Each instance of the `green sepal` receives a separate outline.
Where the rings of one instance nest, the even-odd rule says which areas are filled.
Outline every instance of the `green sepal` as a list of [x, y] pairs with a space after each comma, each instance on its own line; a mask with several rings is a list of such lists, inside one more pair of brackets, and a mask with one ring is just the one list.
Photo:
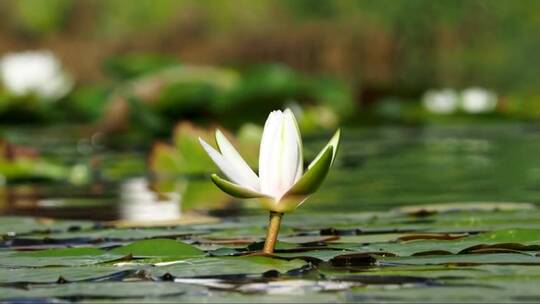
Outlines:
[[318, 159], [312, 163], [308, 169], [305, 173], [297, 182], [285, 195], [285, 197], [290, 196], [307, 195], [311, 194], [317, 190], [327, 175], [332, 164], [333, 156], [333, 146], [328, 146], [320, 155]]
[[267, 197], [260, 193], [253, 191], [221, 178], [216, 174], [211, 174], [211, 178], [215, 185], [219, 188], [224, 192], [232, 196], [239, 198], [252, 198]]
[[271, 211], [276, 212], [285, 213], [294, 211], [297, 207], [303, 203], [310, 195], [299, 195], [287, 194], [281, 198], [278, 202], [273, 198], [266, 197], [258, 198], [263, 207]]
[[333, 165], [333, 163], [337, 154], [339, 145], [341, 131], [339, 128], [334, 134], [327, 144], [319, 153], [310, 164], [308, 167], [308, 170], [317, 162], [328, 147], [333, 147], [332, 159], [331, 161]]

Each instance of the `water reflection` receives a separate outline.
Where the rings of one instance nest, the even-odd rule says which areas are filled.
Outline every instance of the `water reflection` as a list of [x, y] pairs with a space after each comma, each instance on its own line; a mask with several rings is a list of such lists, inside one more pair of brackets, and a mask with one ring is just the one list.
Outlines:
[[118, 218], [118, 211], [117, 200], [114, 193], [109, 190], [116, 186], [112, 185], [95, 184], [86, 186], [76, 186], [63, 184], [43, 183], [34, 182], [32, 183], [25, 183], [9, 184], [0, 188], [0, 214], [11, 215], [24, 215], [40, 217], [68, 218], [77, 219], [110, 220]]
[[88, 186], [83, 186], [44, 184], [19, 184], [0, 187], [0, 214], [13, 215], [24, 215], [44, 217], [102, 220], [151, 221], [170, 221], [178, 219], [181, 215], [181, 195], [177, 193], [161, 193], [154, 191], [152, 186], [145, 177], [129, 178], [119, 185], [113, 183], [109, 184], [96, 183]]
[[[344, 130], [342, 144], [335, 167], [319, 191], [305, 204], [300, 212], [348, 211], [382, 210], [409, 204], [443, 203], [480, 201], [501, 202], [508, 201], [537, 203], [540, 192], [540, 127], [532, 124], [499, 124], [493, 125], [445, 126], [430, 126], [414, 128], [390, 127]], [[143, 177], [123, 179], [114, 171], [110, 171], [111, 166], [128, 154], [116, 152], [103, 156], [103, 165], [99, 168], [110, 168], [99, 182], [77, 185], [55, 182], [22, 182], [0, 186], [0, 213], [52, 217], [110, 220], [122, 219], [132, 221], [169, 221], [181, 217], [182, 211], [199, 210], [221, 210], [220, 215], [231, 215], [232, 211], [243, 212], [259, 208], [257, 203], [240, 205], [219, 191], [209, 180], [207, 174], [200, 174], [150, 182]], [[307, 138], [305, 145], [307, 160], [314, 156], [325, 143], [326, 136]], [[130, 176], [145, 176], [145, 167], [140, 165], [139, 172]], [[144, 162], [141, 152], [137, 151], [134, 161]]]
[[[350, 132], [343, 132], [345, 136], [337, 164], [339, 169], [334, 171], [321, 189], [304, 208], [319, 211], [332, 209], [337, 204], [345, 210], [381, 210], [407, 204], [482, 201], [500, 202], [504, 201], [537, 202], [540, 195], [540, 179], [537, 173], [540, 166], [540, 160], [537, 156], [540, 152], [540, 129], [532, 124], [486, 124], [463, 126], [432, 126], [421, 128], [383, 128]], [[355, 168], [350, 168], [349, 163], [357, 164]]]
[[163, 193], [159, 193], [152, 190], [149, 183], [146, 178], [142, 177], [130, 179], [124, 182], [121, 187], [121, 194], [120, 215], [121, 219], [131, 221], [166, 221], [175, 220], [179, 218], [181, 214], [181, 195], [175, 192]]

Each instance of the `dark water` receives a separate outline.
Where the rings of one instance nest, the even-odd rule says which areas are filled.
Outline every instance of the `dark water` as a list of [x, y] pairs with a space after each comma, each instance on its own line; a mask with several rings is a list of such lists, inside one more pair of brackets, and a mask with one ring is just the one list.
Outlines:
[[404, 129], [400, 128], [383, 128], [364, 130], [347, 130], [340, 153], [339, 169], [334, 171], [309, 208], [331, 210], [336, 206], [357, 211], [373, 209], [384, 209], [388, 207], [408, 204], [475, 201], [487, 201], [506, 202], [511, 201], [538, 202], [540, 197], [540, 129], [539, 125], [506, 124], [500, 125], [444, 126]]
[[[531, 124], [494, 124], [490, 125], [402, 127], [386, 127], [359, 129], [345, 129], [337, 161], [328, 179], [318, 193], [302, 206], [302, 210], [317, 212], [383, 210], [402, 205], [455, 202], [537, 202], [540, 197], [540, 126]], [[36, 147], [48, 157], [69, 164], [98, 162], [101, 169], [91, 173], [96, 182], [77, 186], [66, 182], [45, 182], [33, 181], [10, 183], [0, 188], [0, 213], [67, 218], [81, 218], [110, 220], [119, 218], [144, 219], [163, 219], [174, 218], [187, 209], [218, 210], [219, 215], [253, 211], [254, 204], [241, 205], [234, 202], [219, 204], [211, 201], [192, 204], [182, 199], [181, 194], [159, 194], [152, 191], [152, 184], [146, 181], [144, 146], [128, 145], [120, 150], [116, 141], [114, 149], [98, 135], [77, 130], [69, 133], [57, 129], [44, 131], [28, 130], [24, 132], [15, 130], [7, 131], [8, 138], [17, 143]], [[311, 157], [325, 144], [326, 136], [309, 137], [305, 146], [307, 158]], [[183, 177], [182, 182], [207, 187], [208, 179], [200, 176]]]

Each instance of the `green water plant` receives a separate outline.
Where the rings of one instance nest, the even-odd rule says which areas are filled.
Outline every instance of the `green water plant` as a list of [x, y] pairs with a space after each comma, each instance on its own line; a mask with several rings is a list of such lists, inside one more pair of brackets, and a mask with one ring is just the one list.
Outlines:
[[0, 183], [7, 182], [37, 180], [58, 180], [69, 179], [71, 172], [69, 168], [45, 158], [39, 154], [37, 150], [24, 146], [15, 145], [0, 138]]
[[216, 129], [215, 138], [219, 150], [215, 149], [202, 139], [199, 141], [210, 157], [228, 179], [223, 178], [216, 174], [211, 175], [212, 182], [224, 192], [239, 198], [258, 198], [263, 206], [270, 211], [270, 220], [263, 252], [269, 254], [273, 253], [277, 238], [282, 217], [284, 213], [292, 211], [305, 202], [307, 198], [317, 190], [327, 175], [337, 153], [340, 135], [339, 129], [329, 142], [304, 171], [302, 140], [296, 119], [290, 109], [271, 112], [265, 123], [259, 151], [259, 171], [257, 176], [221, 131]]
[[[156, 142], [153, 147], [148, 160], [148, 165], [154, 181], [153, 188], [159, 192], [179, 192], [182, 196], [182, 205], [183, 209], [202, 208], [222, 208], [231, 203], [231, 198], [218, 189], [208, 179], [199, 179], [198, 176], [207, 173], [212, 166], [212, 162], [200, 147], [198, 138], [211, 139], [213, 135], [213, 130], [199, 126], [187, 121], [183, 121], [177, 124], [173, 132], [171, 143], [161, 142]], [[262, 127], [246, 124], [235, 135], [237, 145], [243, 150], [255, 150], [258, 144]], [[246, 154], [246, 162], [251, 163], [256, 163], [256, 153]]]

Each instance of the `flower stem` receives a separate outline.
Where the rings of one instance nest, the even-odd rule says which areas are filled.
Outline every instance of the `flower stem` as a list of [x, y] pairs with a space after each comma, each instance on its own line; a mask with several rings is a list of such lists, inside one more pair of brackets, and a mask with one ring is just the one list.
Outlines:
[[274, 251], [279, 231], [281, 220], [283, 213], [275, 212], [271, 211], [270, 214], [268, 229], [266, 238], [263, 250], [263, 253], [268, 254], [272, 254]]

